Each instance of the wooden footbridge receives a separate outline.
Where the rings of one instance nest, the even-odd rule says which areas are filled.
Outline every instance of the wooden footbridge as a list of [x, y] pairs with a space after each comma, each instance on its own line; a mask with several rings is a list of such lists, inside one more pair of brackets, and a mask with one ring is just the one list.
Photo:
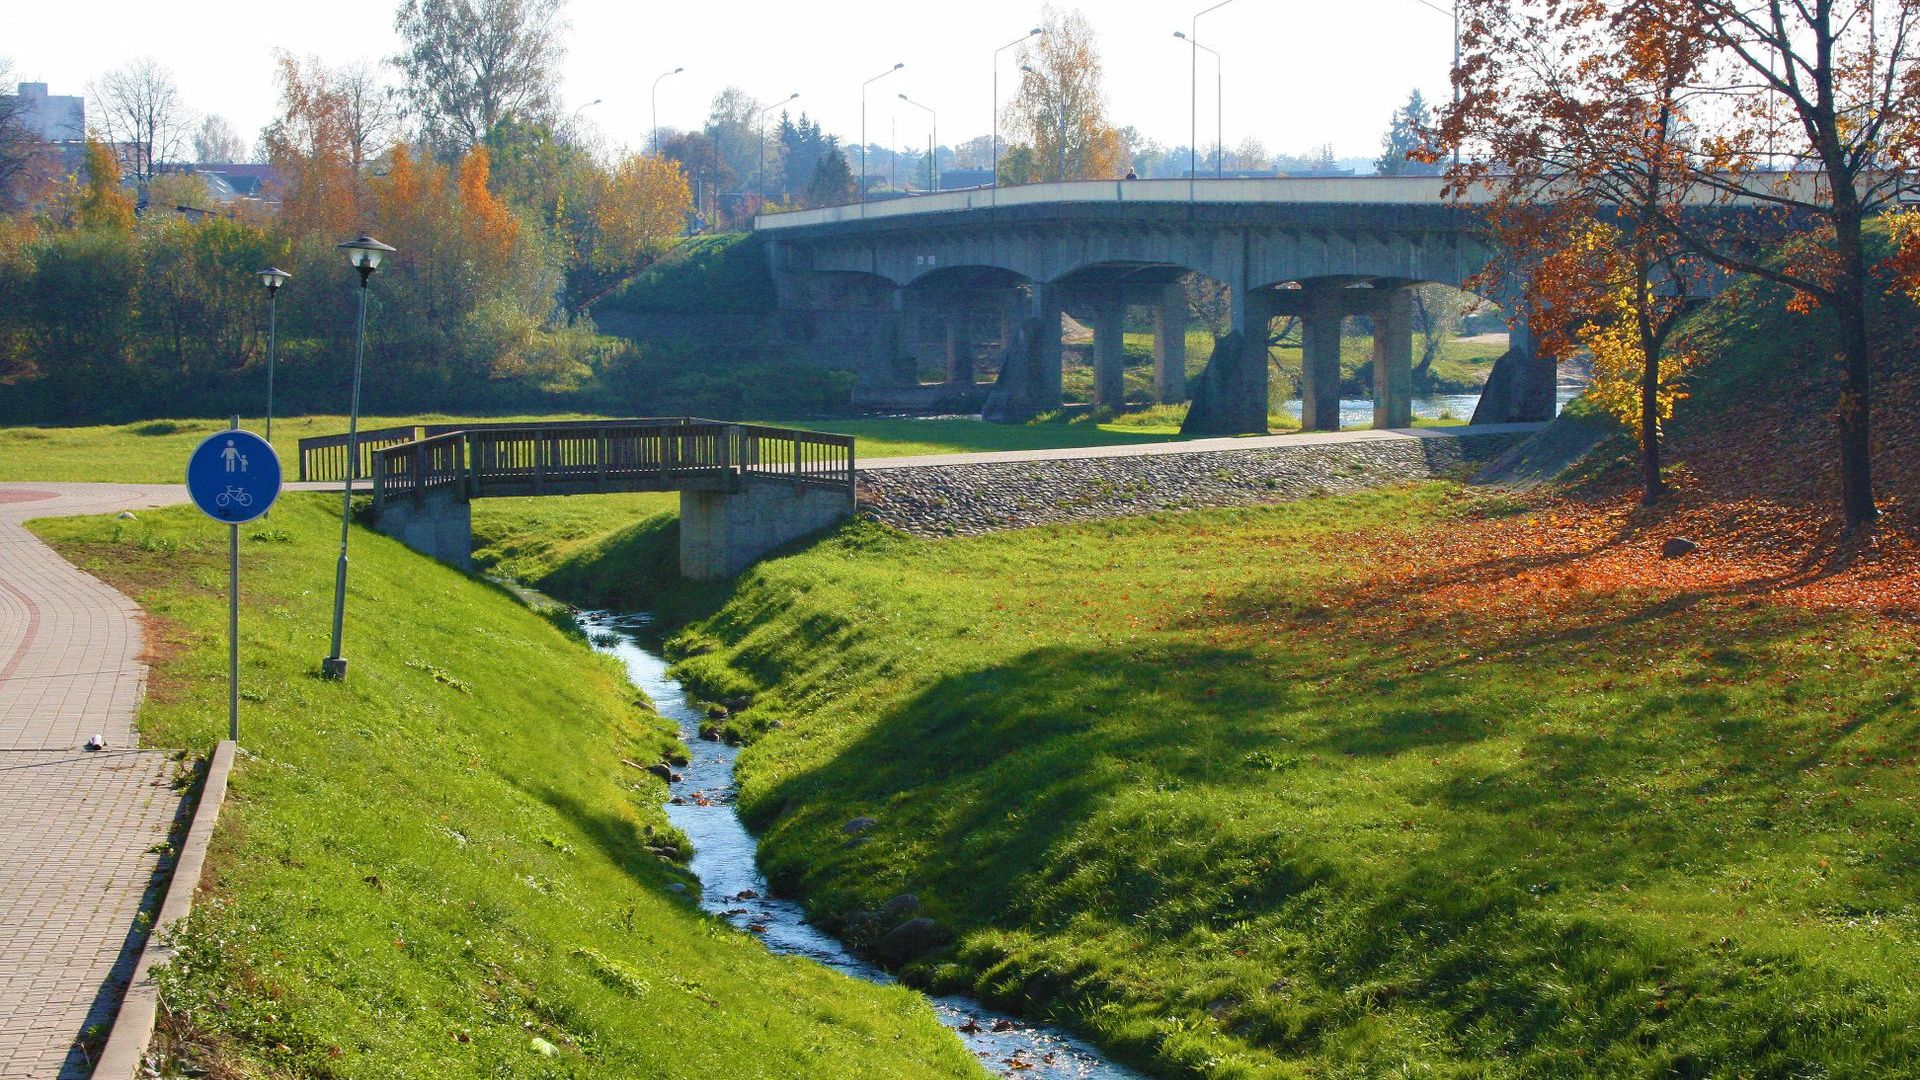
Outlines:
[[371, 479], [375, 527], [422, 551], [458, 565], [470, 565], [470, 502], [475, 498], [670, 491], [681, 492], [681, 572], [697, 580], [730, 576], [773, 549], [831, 524], [853, 512], [856, 476], [853, 438], [825, 433], [680, 417], [519, 423], [511, 422], [388, 428], [359, 433], [352, 453], [345, 435], [308, 438], [299, 443], [299, 478], [320, 481]]

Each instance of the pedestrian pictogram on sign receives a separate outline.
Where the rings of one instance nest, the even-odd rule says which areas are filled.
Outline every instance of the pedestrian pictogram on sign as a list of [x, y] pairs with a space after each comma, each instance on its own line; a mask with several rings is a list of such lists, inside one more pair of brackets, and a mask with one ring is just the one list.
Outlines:
[[223, 523], [238, 524], [251, 521], [266, 513], [280, 492], [282, 477], [279, 461], [270, 444], [254, 433], [236, 428], [216, 433], [201, 443], [189, 460], [186, 482], [192, 499], [204, 513]]

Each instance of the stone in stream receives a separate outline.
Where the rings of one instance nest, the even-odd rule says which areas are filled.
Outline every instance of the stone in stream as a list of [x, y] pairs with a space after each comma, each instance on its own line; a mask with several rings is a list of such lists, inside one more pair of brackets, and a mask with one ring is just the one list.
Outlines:
[[716, 704], [709, 707], [707, 711], [708, 718], [715, 720], [722, 720], [727, 719], [730, 715], [728, 708], [723, 705]]
[[665, 763], [655, 763], [646, 767], [646, 771], [665, 781], [670, 783], [680, 779]]
[[876, 912], [876, 918], [885, 925], [893, 925], [918, 913], [920, 906], [917, 896], [910, 893], [901, 893], [887, 900]]
[[945, 933], [931, 918], [917, 917], [906, 921], [881, 936], [872, 946], [873, 953], [883, 961], [895, 965], [906, 964], [945, 943]]

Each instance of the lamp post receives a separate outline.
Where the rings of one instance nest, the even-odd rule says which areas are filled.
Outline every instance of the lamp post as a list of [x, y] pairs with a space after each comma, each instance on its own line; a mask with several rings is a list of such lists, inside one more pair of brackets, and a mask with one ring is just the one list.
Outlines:
[[659, 83], [666, 78], [684, 72], [684, 67], [678, 67], [662, 74], [653, 81], [650, 97], [652, 125], [651, 132], [653, 147], [653, 153], [657, 156], [659, 152], [657, 94]]
[[939, 178], [936, 159], [937, 151], [937, 114], [935, 110], [911, 99], [906, 93], [897, 95], [901, 101], [928, 113], [930, 120], [929, 151], [929, 190], [937, 192], [939, 188]]
[[[1452, 106], [1456, 111], [1460, 103], [1457, 77], [1460, 69], [1461, 53], [1460, 17], [1457, 6], [1450, 5], [1444, 7], [1429, 0], [1414, 0], [1423, 6], [1452, 18], [1453, 56], [1450, 78]], [[1460, 147], [1456, 145], [1453, 152], [1453, 165], [1457, 167], [1460, 163]]]
[[1043, 28], [1033, 28], [1025, 35], [995, 50], [993, 57], [993, 113], [992, 136], [991, 185], [994, 190], [993, 198], [997, 203], [999, 139], [998, 141], [999, 125], [997, 90], [998, 60], [1000, 53], [1044, 33]]
[[292, 275], [276, 268], [270, 267], [256, 273], [269, 294], [269, 334], [267, 402], [265, 425], [265, 437], [271, 444], [272, 432], [274, 387], [277, 327], [277, 291]]
[[347, 662], [342, 653], [342, 638], [353, 483], [358, 471], [357, 420], [362, 381], [368, 281], [387, 254], [397, 250], [365, 234], [338, 245], [361, 278], [347, 448], [347, 474], [343, 483], [343, 493], [340, 550], [336, 568], [335, 592], [331, 633], [331, 653], [323, 662], [323, 676], [330, 679], [345, 679]]
[[758, 185], [763, 201], [767, 198], [765, 179], [766, 151], [766, 142], [765, 121], [767, 114], [775, 109], [782, 108], [786, 105], [800, 96], [799, 92], [794, 92], [786, 99], [759, 112], [760, 151], [759, 162], [759, 181]]
[[568, 125], [570, 129], [585, 110], [603, 103], [603, 99], [597, 98], [575, 109], [569, 118]]
[[1174, 36], [1180, 39], [1187, 40], [1192, 47], [1209, 52], [1216, 59], [1216, 180], [1223, 177], [1223, 57], [1218, 51], [1189, 38], [1187, 32], [1175, 31]]
[[867, 201], [867, 169], [868, 155], [866, 95], [867, 87], [873, 83], [905, 67], [903, 62], [863, 82], [861, 92], [861, 160], [860, 201], [864, 216], [864, 205]]
[[1230, 4], [1234, 0], [1221, 0], [1211, 6], [1198, 12], [1192, 17], [1187, 39], [1190, 45], [1190, 143], [1189, 200], [1194, 202], [1197, 171], [1197, 59], [1199, 47], [1197, 40], [1197, 25], [1200, 17]]

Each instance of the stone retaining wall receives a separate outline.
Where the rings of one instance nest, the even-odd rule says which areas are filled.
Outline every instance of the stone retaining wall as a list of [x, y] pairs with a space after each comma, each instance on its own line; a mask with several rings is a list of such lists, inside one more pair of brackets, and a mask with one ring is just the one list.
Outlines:
[[1530, 436], [1525, 432], [1312, 444], [1247, 449], [862, 470], [859, 475], [860, 514], [919, 536], [946, 536], [1160, 511], [1262, 504], [1437, 477], [1495, 459]]

